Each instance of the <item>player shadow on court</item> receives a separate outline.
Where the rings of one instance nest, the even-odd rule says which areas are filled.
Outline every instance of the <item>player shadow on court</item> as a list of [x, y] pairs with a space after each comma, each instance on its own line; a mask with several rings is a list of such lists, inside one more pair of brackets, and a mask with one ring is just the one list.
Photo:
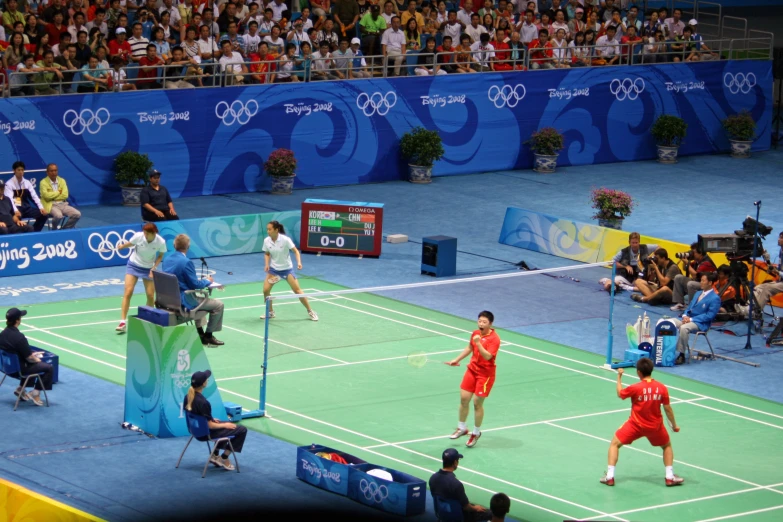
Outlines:
[[497, 437], [496, 435], [492, 435], [491, 441], [487, 441], [486, 447], [493, 449], [504, 449], [519, 448], [525, 446], [524, 441], [518, 439], [503, 437]]

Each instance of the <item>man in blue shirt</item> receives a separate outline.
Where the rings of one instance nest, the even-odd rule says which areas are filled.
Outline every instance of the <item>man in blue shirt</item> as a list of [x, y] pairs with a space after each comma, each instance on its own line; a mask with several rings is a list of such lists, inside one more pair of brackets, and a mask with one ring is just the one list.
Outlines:
[[464, 486], [456, 477], [453, 472], [458, 468], [459, 460], [464, 457], [455, 448], [447, 448], [442, 455], [443, 468], [432, 475], [429, 480], [429, 487], [433, 497], [439, 497], [444, 500], [456, 502], [462, 507], [463, 513], [463, 520], [468, 521], [489, 521], [492, 517], [492, 513], [482, 506], [470, 503], [465, 493]]
[[205, 279], [198, 279], [193, 263], [186, 255], [190, 245], [190, 238], [184, 234], [179, 234], [174, 240], [175, 252], [167, 256], [162, 263], [162, 271], [176, 276], [181, 290], [181, 298], [183, 306], [188, 309], [193, 309], [203, 301], [200, 310], [209, 312], [209, 318], [205, 333], [203, 329], [204, 319], [198, 325], [198, 329], [203, 345], [212, 347], [221, 346], [225, 344], [214, 337], [213, 333], [222, 330], [222, 322], [224, 305], [220, 300], [209, 298], [198, 298], [185, 292], [189, 290], [198, 290], [206, 288], [214, 281], [210, 275]]
[[720, 309], [721, 303], [720, 298], [713, 289], [713, 285], [718, 276], [713, 272], [701, 273], [700, 285], [702, 290], [696, 293], [683, 315], [677, 346], [678, 355], [674, 363], [678, 365], [685, 363], [685, 352], [689, 342], [689, 333], [707, 332]]

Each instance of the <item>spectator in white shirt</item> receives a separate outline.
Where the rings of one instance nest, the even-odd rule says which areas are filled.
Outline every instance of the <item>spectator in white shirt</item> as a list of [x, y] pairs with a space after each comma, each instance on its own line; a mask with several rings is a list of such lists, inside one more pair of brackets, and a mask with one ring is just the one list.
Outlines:
[[389, 61], [392, 58], [394, 62], [394, 76], [399, 76], [400, 72], [401, 66], [405, 59], [406, 45], [406, 38], [404, 33], [400, 28], [400, 18], [395, 15], [391, 21], [391, 26], [383, 33], [381, 42], [382, 51], [387, 66]]
[[254, 20], [251, 20], [248, 25], [248, 33], [242, 36], [244, 44], [246, 55], [257, 52], [261, 42], [261, 38], [258, 34], [258, 22]]
[[480, 35], [488, 33], [485, 27], [479, 23], [480, 19], [479, 14], [472, 14], [470, 25], [465, 29], [465, 33], [470, 36], [472, 43], [478, 43], [480, 40]]
[[685, 23], [681, 20], [682, 12], [681, 8], [675, 8], [673, 11], [673, 17], [665, 19], [665, 23], [668, 29], [670, 37], [678, 36], [682, 36], [683, 31], [685, 27]]
[[131, 62], [138, 63], [147, 53], [147, 45], [150, 43], [148, 39], [142, 36], [143, 28], [142, 24], [138, 22], [135, 22], [132, 28], [132, 33], [133, 35], [128, 41], [131, 47]]
[[538, 28], [535, 22], [535, 13], [531, 10], [527, 10], [525, 13], [525, 20], [516, 26], [520, 34], [520, 39], [526, 46], [530, 44], [531, 41], [538, 39]]
[[[273, 13], [272, 19], [276, 22], [280, 21], [288, 11], [288, 6], [281, 0], [275, 0], [267, 5], [272, 9]], [[290, 18], [287, 15], [286, 18]]]
[[224, 40], [222, 43], [222, 55], [219, 60], [222, 72], [225, 75], [226, 85], [230, 85], [243, 84], [244, 80], [244, 76], [248, 71], [241, 54], [234, 51], [230, 41]]
[[570, 29], [565, 19], [565, 12], [561, 9], [556, 12], [555, 17], [555, 22], [552, 23], [552, 32], [556, 35], [558, 30], [563, 30], [566, 39], [570, 37]]
[[208, 62], [212, 62], [220, 55], [220, 51], [213, 37], [210, 36], [209, 26], [203, 25], [200, 28], [200, 37], [198, 41], [199, 51], [202, 63]]
[[470, 26], [473, 14], [473, 4], [472, 0], [466, 0], [463, 7], [458, 11], [457, 16], [458, 20], [463, 23], [465, 27]]
[[395, 4], [391, 0], [387, 0], [384, 5], [384, 11], [380, 14], [384, 19], [388, 28], [391, 26], [391, 19], [398, 14], [395, 11]]
[[441, 24], [440, 29], [444, 36], [448, 36], [452, 38], [452, 41], [458, 41], [461, 34], [465, 26], [458, 19], [456, 10], [450, 10], [447, 16], [447, 20]]
[[490, 42], [490, 35], [486, 32], [481, 33], [480, 40], [471, 44], [471, 51], [473, 51], [473, 56], [477, 63], [480, 72], [484, 72], [494, 70], [493, 59], [495, 58], [494, 47]]
[[271, 8], [266, 8], [264, 12], [264, 17], [259, 23], [259, 33], [262, 38], [271, 35], [272, 28], [278, 25], [272, 20], [273, 12]]
[[607, 61], [605, 65], [615, 65], [618, 61], [620, 57], [620, 50], [619, 43], [615, 38], [616, 34], [616, 30], [614, 26], [608, 26], [605, 35], [599, 37], [596, 43], [596, 55]]
[[319, 46], [319, 51], [313, 56], [311, 74], [311, 80], [325, 80], [344, 79], [345, 75], [338, 70], [334, 69], [333, 55], [329, 52], [330, 48], [328, 41], [322, 41]]
[[42, 230], [48, 219], [48, 214], [44, 208], [31, 182], [24, 178], [25, 164], [21, 161], [17, 161], [13, 163], [12, 168], [14, 175], [6, 182], [4, 190], [4, 195], [11, 200], [18, 211], [21, 212], [21, 218], [30, 218], [35, 219], [34, 231], [38, 232]]
[[561, 28], [556, 30], [555, 36], [551, 41], [554, 59], [553, 62], [556, 68], [570, 68], [570, 54], [566, 37], [565, 30]]
[[[287, 48], [287, 44], [280, 36], [280, 28], [276, 24], [271, 31], [271, 35], [264, 37], [263, 41], [267, 42], [270, 54], [274, 56], [279, 56], [283, 55], [283, 51]], [[294, 48], [296, 54], [296, 44], [291, 44]]]
[[303, 42], [312, 43], [308, 34], [304, 32], [303, 27], [303, 22], [300, 17], [294, 23], [294, 30], [289, 33], [286, 39], [287, 41], [296, 44], [297, 53], [301, 52], [300, 47]]
[[95, 16], [94, 20], [86, 23], [85, 26], [88, 32], [92, 30], [94, 27], [98, 27], [100, 31], [103, 35], [105, 39], [108, 39], [108, 26], [105, 20], [105, 9], [101, 8], [97, 8], [95, 12]]
[[[249, 30], [249, 26], [250, 22], [255, 21], [259, 26], [264, 19], [264, 13], [259, 10], [259, 4], [255, 2], [249, 3], [249, 9], [247, 13], [240, 22], [240, 26], [245, 28], [245, 34], [248, 34]], [[266, 34], [261, 35], [265, 36]]]

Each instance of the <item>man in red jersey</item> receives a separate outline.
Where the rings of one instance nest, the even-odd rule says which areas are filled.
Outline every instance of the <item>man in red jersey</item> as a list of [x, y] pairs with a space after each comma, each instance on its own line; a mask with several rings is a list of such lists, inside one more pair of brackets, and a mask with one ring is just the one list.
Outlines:
[[475, 446], [481, 434], [480, 428], [484, 415], [483, 402], [488, 397], [494, 383], [496, 366], [495, 360], [500, 346], [500, 338], [492, 327], [494, 316], [490, 311], [481, 311], [478, 316], [478, 329], [472, 333], [470, 342], [460, 355], [453, 360], [445, 363], [451, 366], [459, 366], [459, 361], [473, 354], [461, 384], [458, 428], [449, 438], [456, 439], [469, 433], [466, 424], [471, 398], [474, 404], [474, 428], [466, 444], [467, 448]]
[[670, 405], [668, 390], [665, 385], [652, 379], [651, 375], [654, 367], [653, 361], [647, 357], [637, 360], [636, 369], [640, 381], [623, 389], [622, 382], [623, 368], [617, 370], [617, 383], [616, 388], [618, 397], [624, 400], [630, 397], [632, 401], [632, 409], [630, 418], [616, 433], [610, 444], [608, 455], [608, 470], [600, 482], [608, 486], [615, 486], [614, 473], [620, 447], [645, 436], [651, 444], [662, 448], [665, 468], [665, 482], [667, 487], [681, 485], [685, 480], [673, 474], [673, 451], [668, 433], [664, 425], [660, 409], [662, 405], [672, 429], [677, 433], [680, 429], [676, 423], [673, 410]]

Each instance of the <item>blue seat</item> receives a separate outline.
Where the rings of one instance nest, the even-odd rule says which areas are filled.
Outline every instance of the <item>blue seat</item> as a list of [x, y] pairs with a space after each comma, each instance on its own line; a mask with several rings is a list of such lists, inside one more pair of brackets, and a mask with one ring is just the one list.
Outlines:
[[447, 499], [433, 494], [434, 509], [438, 520], [442, 522], [463, 522], [463, 512], [462, 507], [458, 501], [451, 499]]
[[191, 435], [175, 467], [178, 468], [185, 453], [189, 445], [194, 438], [201, 442], [206, 442], [208, 450], [208, 458], [203, 469], [202, 478], [206, 476], [206, 471], [210, 463], [210, 458], [212, 454], [212, 450], [211, 443], [214, 443], [216, 448], [220, 442], [226, 441], [235, 461], [237, 474], [240, 470], [236, 454], [230, 441], [234, 438], [234, 435], [212, 440], [209, 430], [208, 421], [206, 417], [183, 410], [186, 417], [187, 427], [188, 431]]
[[[20, 361], [17, 354], [7, 352], [0, 349], [0, 370], [4, 375], [2, 380], [0, 380], [0, 387], [8, 376], [22, 381], [22, 390], [26, 389], [30, 384], [34, 385], [37, 379], [43, 385], [42, 377], [43, 373], [36, 373], [28, 374], [22, 373]], [[17, 398], [14, 408], [16, 410], [21, 400], [21, 393]], [[45, 388], [43, 391], [47, 407], [49, 407], [48, 397]], [[32, 378], [32, 383], [30, 382]]]

